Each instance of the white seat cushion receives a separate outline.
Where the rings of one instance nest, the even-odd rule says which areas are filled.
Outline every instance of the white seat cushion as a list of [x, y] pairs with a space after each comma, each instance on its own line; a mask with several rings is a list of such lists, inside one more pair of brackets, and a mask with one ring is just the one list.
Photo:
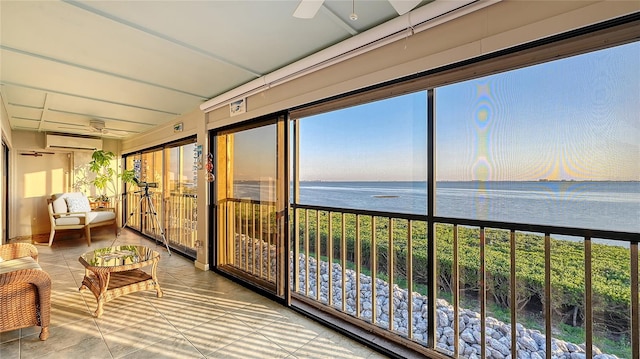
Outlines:
[[88, 213], [88, 223], [94, 224], [97, 223], [111, 220], [115, 219], [115, 213], [111, 211], [97, 211], [93, 212]]
[[17, 259], [5, 260], [0, 263], [0, 274], [6, 273], [23, 269], [41, 269], [38, 263], [31, 257], [22, 257]]
[[77, 225], [84, 224], [84, 215], [70, 215], [68, 216], [64, 216], [56, 219], [55, 221], [57, 226], [64, 225]]

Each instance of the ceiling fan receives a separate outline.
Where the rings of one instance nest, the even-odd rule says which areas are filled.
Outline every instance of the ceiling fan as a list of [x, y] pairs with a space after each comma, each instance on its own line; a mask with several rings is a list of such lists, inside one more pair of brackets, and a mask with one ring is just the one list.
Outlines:
[[35, 151], [31, 152], [21, 153], [21, 155], [26, 156], [40, 157], [44, 155], [42, 154], [55, 154], [52, 152], [42, 152]]
[[79, 126], [83, 132], [88, 133], [96, 133], [104, 135], [111, 135], [116, 137], [120, 137], [125, 136], [129, 134], [129, 132], [121, 130], [109, 129], [105, 127], [105, 122], [102, 120], [96, 119], [92, 119], [89, 121], [89, 125], [82, 125], [68, 124], [66, 125], [76, 126], [78, 127], [59, 127], [62, 129], [67, 129], [78, 130]]
[[[301, 0], [293, 14], [295, 18], [309, 19], [313, 18], [323, 4], [325, 0]], [[388, 0], [389, 2], [399, 15], [402, 15], [408, 12], [417, 6], [422, 0]], [[351, 20], [357, 20], [355, 9], [351, 15]]]

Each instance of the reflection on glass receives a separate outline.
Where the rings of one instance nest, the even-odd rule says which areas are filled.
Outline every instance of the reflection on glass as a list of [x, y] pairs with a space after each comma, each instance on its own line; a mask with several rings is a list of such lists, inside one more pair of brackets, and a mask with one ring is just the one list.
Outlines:
[[276, 242], [277, 234], [275, 205], [276, 197], [277, 144], [276, 137], [276, 124], [241, 131], [226, 135], [226, 149], [222, 152], [227, 154], [226, 193], [230, 200], [229, 204], [232, 208], [230, 221], [234, 224], [226, 241], [232, 242], [234, 257], [233, 264], [236, 268], [267, 281], [275, 283], [276, 279]]

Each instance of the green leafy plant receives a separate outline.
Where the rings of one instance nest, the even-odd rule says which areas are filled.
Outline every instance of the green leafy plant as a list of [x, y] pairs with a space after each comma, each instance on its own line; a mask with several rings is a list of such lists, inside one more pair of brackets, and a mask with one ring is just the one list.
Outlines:
[[115, 157], [114, 153], [110, 151], [96, 150], [92, 153], [92, 159], [89, 163], [89, 172], [94, 173], [96, 177], [89, 181], [91, 182], [100, 193], [94, 198], [99, 201], [109, 201], [110, 196], [106, 193], [110, 192], [114, 198], [118, 192], [116, 182], [117, 177], [124, 183], [134, 184], [134, 170], [123, 170], [121, 173], [117, 174], [111, 164]]

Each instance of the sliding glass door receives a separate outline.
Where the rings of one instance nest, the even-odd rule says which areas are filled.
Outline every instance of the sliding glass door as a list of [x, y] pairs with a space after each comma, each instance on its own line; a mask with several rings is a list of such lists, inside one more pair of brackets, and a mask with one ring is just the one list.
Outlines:
[[162, 240], [163, 234], [171, 248], [195, 259], [196, 253], [197, 229], [197, 210], [196, 159], [194, 155], [195, 145], [195, 138], [190, 138], [126, 156], [126, 168], [134, 170], [136, 178], [140, 181], [148, 184], [148, 197], [144, 196], [144, 186], [127, 186], [126, 201], [127, 226], [157, 240]]
[[217, 183], [216, 187], [217, 211], [217, 264], [220, 269], [280, 296], [284, 296], [284, 250], [285, 178], [284, 174], [285, 130], [283, 117], [254, 126], [244, 127], [217, 133], [215, 140], [217, 159]]

